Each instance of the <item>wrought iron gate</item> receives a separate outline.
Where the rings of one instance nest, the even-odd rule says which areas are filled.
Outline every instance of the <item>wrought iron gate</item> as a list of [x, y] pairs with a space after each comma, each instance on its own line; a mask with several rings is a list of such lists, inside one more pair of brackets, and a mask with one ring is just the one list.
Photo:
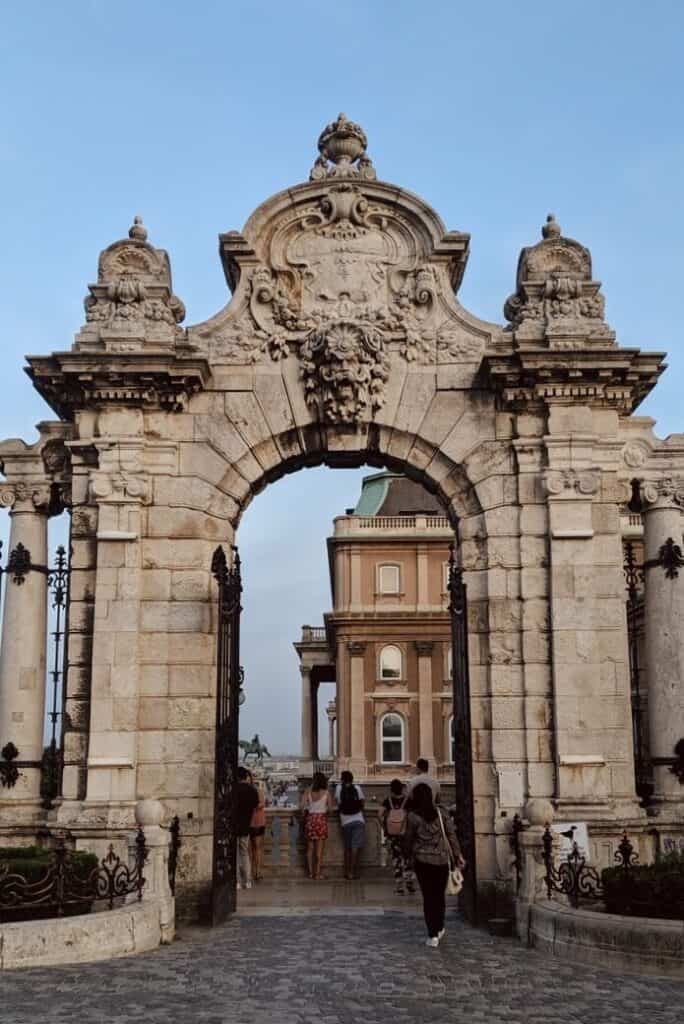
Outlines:
[[233, 559], [230, 567], [223, 547], [218, 547], [214, 553], [211, 568], [219, 587], [218, 606], [217, 682], [213, 854], [210, 923], [214, 925], [221, 923], [236, 909], [236, 840], [233, 810], [233, 787], [236, 780], [238, 755], [238, 711], [240, 686], [239, 635], [241, 604], [241, 580], [240, 561], [237, 548], [233, 547]]
[[456, 800], [456, 822], [459, 839], [467, 865], [464, 875], [464, 886], [461, 896], [461, 906], [468, 921], [473, 924], [477, 924], [477, 894], [476, 849], [474, 819], [473, 777], [467, 618], [467, 595], [461, 569], [456, 563], [454, 549], [452, 545], [449, 563], [449, 584], [452, 643], [453, 732]]

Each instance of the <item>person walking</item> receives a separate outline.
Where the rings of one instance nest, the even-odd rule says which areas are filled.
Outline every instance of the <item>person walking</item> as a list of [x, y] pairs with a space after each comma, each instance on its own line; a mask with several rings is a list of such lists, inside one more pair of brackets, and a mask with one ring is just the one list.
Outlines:
[[426, 946], [437, 947], [445, 932], [445, 892], [451, 863], [455, 862], [462, 870], [466, 866], [451, 818], [436, 807], [430, 785], [420, 782], [413, 788], [411, 810], [408, 815], [405, 842], [406, 853], [412, 860], [423, 898], [424, 916], [428, 934]]
[[319, 880], [323, 879], [322, 870], [323, 859], [326, 841], [329, 833], [327, 815], [332, 808], [331, 800], [326, 776], [317, 771], [313, 776], [312, 785], [304, 791], [301, 802], [301, 809], [304, 816], [304, 832], [307, 846], [306, 851], [308, 874], [309, 878]]
[[237, 865], [238, 871], [237, 886], [238, 890], [242, 888], [250, 889], [252, 885], [252, 878], [250, 858], [250, 826], [253, 813], [259, 802], [259, 796], [256, 788], [249, 780], [249, 772], [241, 765], [236, 772], [238, 780], [233, 789], [234, 822], [237, 841]]
[[258, 796], [258, 803], [252, 814], [249, 831], [250, 843], [250, 856], [252, 876], [254, 881], [262, 880], [264, 839], [266, 828], [266, 799], [265, 786], [261, 780], [255, 780], [252, 773], [248, 771], [248, 781], [256, 788]]
[[345, 878], [350, 880], [359, 878], [358, 863], [365, 839], [364, 795], [360, 786], [354, 784], [353, 774], [347, 770], [341, 773], [341, 780], [335, 791], [335, 800], [339, 813], [342, 829], [344, 849], [344, 870]]
[[383, 802], [382, 826], [389, 846], [394, 875], [396, 893], [401, 894], [415, 892], [414, 875], [404, 849], [404, 845], [408, 813], [406, 809], [407, 797], [404, 784], [398, 779], [393, 779], [390, 784], [390, 794]]

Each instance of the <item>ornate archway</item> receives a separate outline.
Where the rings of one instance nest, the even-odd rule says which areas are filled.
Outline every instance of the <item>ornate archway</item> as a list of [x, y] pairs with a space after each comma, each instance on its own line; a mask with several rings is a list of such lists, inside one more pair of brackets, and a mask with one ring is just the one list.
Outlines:
[[[155, 796], [186, 817], [180, 895], [207, 893], [213, 814], [216, 653], [216, 596], [209, 565], [216, 546], [233, 544], [240, 517], [254, 495], [276, 477], [304, 466], [371, 463], [405, 471], [439, 494], [460, 534], [460, 563], [468, 586], [474, 805], [481, 887], [491, 903], [509, 882], [508, 821], [532, 797], [552, 798], [561, 812], [609, 824], [635, 808], [619, 514], [638, 447], [641, 473], [653, 480], [684, 470], [684, 447], [657, 442], [649, 425], [629, 417], [659, 375], [663, 357], [619, 348], [604, 316], [600, 284], [593, 280], [590, 254], [549, 219], [540, 242], [521, 251], [515, 292], [505, 305], [508, 327], [482, 322], [463, 309], [456, 296], [467, 262], [469, 236], [446, 229], [432, 209], [414, 195], [376, 178], [362, 129], [342, 116], [323, 131], [310, 180], [273, 196], [249, 218], [243, 231], [220, 235], [220, 253], [232, 299], [214, 318], [185, 329], [183, 303], [173, 294], [168, 254], [152, 245], [138, 217], [126, 237], [101, 252], [97, 280], [86, 300], [86, 321], [71, 350], [29, 357], [29, 375], [62, 422], [42, 425], [39, 443], [2, 442], [3, 503], [47, 517], [48, 505], [35, 503], [42, 486], [69, 487], [73, 544], [63, 795], [57, 818], [81, 837], [126, 829], [136, 800]], [[8, 672], [3, 707], [41, 716]], [[22, 812], [28, 822], [40, 820], [39, 802], [24, 788]], [[69, 457], [58, 464], [41, 456], [57, 439]], [[12, 793], [4, 794], [3, 821], [18, 810]], [[0, 744], [12, 739], [12, 719], [4, 714]], [[14, 515], [13, 545], [30, 517]]]

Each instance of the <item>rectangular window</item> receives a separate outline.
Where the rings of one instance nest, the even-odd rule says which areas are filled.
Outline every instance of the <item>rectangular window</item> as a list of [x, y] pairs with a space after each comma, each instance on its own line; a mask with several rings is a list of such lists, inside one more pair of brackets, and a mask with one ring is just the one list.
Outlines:
[[378, 590], [380, 594], [398, 594], [400, 591], [400, 570], [398, 565], [381, 565], [378, 569]]

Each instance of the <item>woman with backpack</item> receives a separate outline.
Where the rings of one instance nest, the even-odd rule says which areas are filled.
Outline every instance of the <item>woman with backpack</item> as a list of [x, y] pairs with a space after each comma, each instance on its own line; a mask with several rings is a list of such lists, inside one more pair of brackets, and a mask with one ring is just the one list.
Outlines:
[[406, 856], [404, 848], [404, 844], [407, 822], [407, 813], [406, 804], [408, 797], [406, 793], [404, 784], [398, 779], [394, 779], [390, 784], [390, 794], [383, 802], [383, 827], [389, 844], [395, 880], [395, 892], [402, 895], [406, 890], [410, 893], [415, 892], [414, 875]]
[[340, 784], [336, 788], [335, 799], [339, 812], [342, 829], [344, 849], [344, 868], [345, 878], [349, 880], [358, 879], [358, 862], [365, 838], [364, 796], [360, 786], [354, 784], [353, 775], [350, 771], [342, 771]]
[[318, 880], [322, 879], [322, 866], [325, 844], [328, 837], [328, 826], [327, 815], [331, 807], [331, 803], [326, 775], [316, 771], [313, 777], [312, 785], [304, 791], [301, 802], [301, 809], [304, 816], [304, 832], [306, 840], [306, 853], [308, 874], [309, 878]]
[[411, 809], [407, 818], [405, 841], [405, 853], [412, 859], [416, 875], [423, 895], [424, 915], [428, 932], [427, 947], [437, 947], [445, 931], [445, 894], [452, 863], [463, 869], [465, 864], [453, 824], [449, 816], [442, 814], [434, 804], [432, 791], [429, 785], [421, 783], [413, 788], [411, 795]]

